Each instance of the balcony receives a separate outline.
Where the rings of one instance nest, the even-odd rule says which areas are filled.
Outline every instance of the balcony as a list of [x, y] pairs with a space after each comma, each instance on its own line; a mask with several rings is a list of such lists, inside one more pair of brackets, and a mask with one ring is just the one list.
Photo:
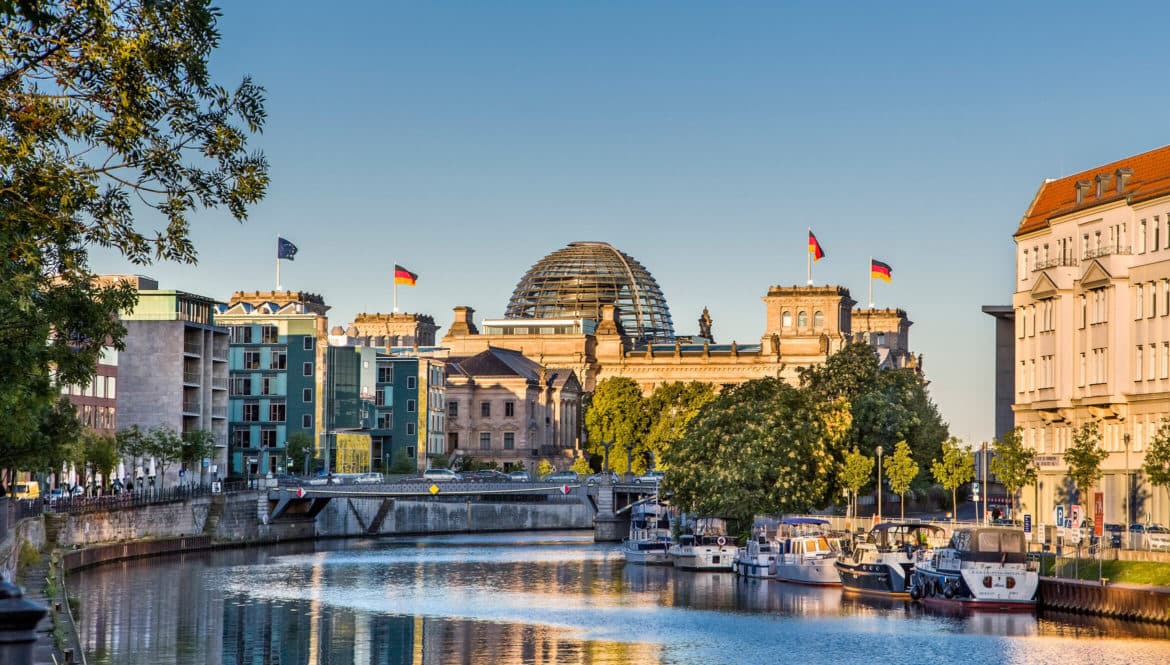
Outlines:
[[201, 415], [201, 404], [199, 400], [184, 400], [183, 405], [183, 411], [184, 415]]
[[1131, 247], [1124, 247], [1117, 244], [1112, 246], [1103, 246], [1089, 249], [1085, 251], [1084, 259], [1086, 260], [1113, 255], [1131, 255]]
[[213, 377], [211, 380], [211, 385], [213, 389], [219, 389], [223, 390], [228, 388], [228, 378], [224, 377]]
[[184, 371], [183, 376], [183, 383], [191, 385], [201, 385], [201, 379], [200, 372], [196, 371]]
[[1077, 267], [1080, 263], [1074, 258], [1070, 256], [1066, 257], [1057, 257], [1049, 259], [1045, 261], [1038, 261], [1034, 267], [1032, 272], [1037, 272], [1056, 267]]
[[228, 348], [225, 344], [224, 346], [216, 346], [213, 350], [213, 360], [218, 361], [226, 362], [228, 359]]
[[219, 419], [226, 419], [228, 410], [227, 406], [212, 406], [212, 417]]
[[184, 345], [184, 353], [191, 355], [200, 356], [203, 350], [203, 346], [201, 340], [185, 340]]

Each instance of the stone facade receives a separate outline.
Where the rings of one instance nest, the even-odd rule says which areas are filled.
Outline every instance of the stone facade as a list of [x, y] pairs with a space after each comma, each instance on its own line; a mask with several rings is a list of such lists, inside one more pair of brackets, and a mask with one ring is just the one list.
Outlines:
[[[1074, 430], [1086, 422], [1098, 422], [1102, 436], [1099, 444], [1108, 454], [1102, 465], [1104, 475], [1093, 490], [1104, 492], [1106, 522], [1170, 522], [1170, 504], [1163, 489], [1151, 487], [1140, 472], [1147, 445], [1170, 410], [1170, 146], [1042, 184], [1015, 233], [1017, 269], [1013, 299], [1015, 356], [1014, 415], [1025, 445], [1037, 451], [1040, 472], [1037, 486], [1023, 490], [1024, 510], [1038, 513], [1038, 522], [1050, 521], [1054, 505], [1073, 502], [1062, 455], [1072, 443]], [[1080, 497], [1080, 503], [1091, 505], [1092, 497]]]
[[352, 337], [371, 338], [371, 346], [400, 347], [420, 346], [425, 347], [434, 346], [438, 327], [431, 316], [412, 313], [359, 313], [345, 333]]

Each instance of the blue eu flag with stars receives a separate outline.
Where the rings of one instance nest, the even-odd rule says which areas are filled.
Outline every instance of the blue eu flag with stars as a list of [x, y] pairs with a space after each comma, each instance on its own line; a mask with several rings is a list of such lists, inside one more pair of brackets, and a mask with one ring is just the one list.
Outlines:
[[283, 238], [278, 237], [278, 259], [287, 259], [291, 261], [293, 260], [298, 250], [296, 246], [291, 242]]

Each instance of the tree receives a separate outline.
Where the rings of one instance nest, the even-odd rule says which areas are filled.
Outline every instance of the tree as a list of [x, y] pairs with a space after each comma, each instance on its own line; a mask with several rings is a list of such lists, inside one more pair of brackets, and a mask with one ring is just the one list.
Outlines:
[[[312, 436], [305, 432], [295, 432], [288, 436], [286, 444], [286, 455], [295, 463], [300, 462], [303, 467], [302, 473], [308, 475], [309, 460], [315, 451], [314, 441]], [[413, 473], [418, 469], [415, 463], [407, 458], [411, 462], [409, 471], [390, 471], [390, 473]], [[397, 456], [391, 466], [392, 470], [398, 463]], [[404, 449], [400, 451], [400, 457], [406, 457]]]
[[588, 458], [583, 456], [575, 459], [574, 463], [571, 465], [570, 469], [582, 476], [587, 476], [591, 474], [592, 470]]
[[1170, 495], [1170, 419], [1163, 419], [1158, 430], [1148, 443], [1146, 449], [1143, 470], [1152, 485], [1164, 487]]
[[885, 474], [888, 479], [891, 489], [901, 497], [901, 518], [905, 520], [904, 505], [905, 495], [909, 490], [912, 482], [917, 476], [919, 472], [919, 466], [913, 459], [909, 445], [903, 440], [896, 443], [894, 453], [888, 459], [886, 463]]
[[[31, 415], [31, 422], [35, 422], [35, 428], [19, 443], [9, 440], [7, 444], [0, 443], [0, 469], [5, 469], [9, 472], [6, 481], [0, 484], [5, 485], [11, 483], [15, 470], [42, 473], [59, 473], [64, 465], [75, 457], [79, 446], [83, 427], [77, 417], [76, 410], [66, 397], [59, 396], [55, 401], [40, 403]], [[19, 420], [26, 416], [12, 414], [15, 419]], [[9, 423], [6, 414], [5, 427]], [[0, 433], [0, 442], [5, 438]]]
[[1037, 479], [1036, 460], [1036, 450], [1024, 447], [1020, 428], [1015, 428], [994, 442], [994, 455], [989, 463], [989, 470], [1004, 486], [1011, 500], [1013, 508], [1019, 503], [1019, 491], [1026, 485], [1035, 483]]
[[964, 447], [959, 439], [952, 437], [942, 444], [942, 458], [934, 460], [931, 467], [932, 474], [937, 482], [952, 492], [952, 507], [957, 518], [957, 488], [974, 479], [974, 453], [968, 448]]
[[646, 401], [634, 380], [623, 377], [611, 377], [598, 383], [585, 414], [585, 424], [588, 435], [589, 452], [593, 454], [604, 454], [603, 442], [613, 442], [609, 460], [611, 470], [620, 474], [628, 471], [626, 449], [632, 445], [634, 456], [633, 471], [638, 474], [645, 471], [648, 452], [646, 445], [646, 435], [650, 424]]
[[857, 498], [860, 491], [871, 479], [874, 468], [874, 459], [861, 454], [856, 446], [846, 454], [839, 474], [840, 483], [851, 492], [851, 505], [853, 509], [852, 514], [857, 516]]
[[[398, 453], [394, 456], [393, 461], [388, 470], [388, 473], [404, 475], [417, 473], [417, 464], [415, 460], [407, 455], [404, 449], [400, 449]], [[291, 446], [292, 437], [290, 437], [290, 444]]]
[[747, 523], [758, 513], [800, 512], [824, 505], [836, 480], [838, 443], [833, 440], [826, 425], [822, 406], [809, 403], [805, 394], [775, 377], [750, 381], [728, 389], [707, 405], [691, 423], [686, 436], [665, 452], [675, 503], [689, 512], [728, 517]]
[[153, 457], [158, 468], [158, 489], [162, 488], [165, 482], [166, 473], [169, 466], [180, 459], [182, 455], [183, 439], [176, 431], [165, 425], [153, 427], [146, 437], [146, 451], [149, 457]]
[[554, 471], [553, 465], [547, 460], [542, 459], [539, 463], [537, 469], [538, 476], [542, 478], [550, 474]]
[[645, 440], [645, 448], [653, 458], [656, 468], [665, 470], [662, 461], [666, 450], [685, 435], [688, 425], [698, 414], [704, 406], [715, 399], [714, 387], [710, 384], [695, 382], [671, 382], [658, 385], [647, 401], [650, 423]]
[[83, 442], [84, 458], [83, 464], [78, 468], [83, 468], [87, 465], [97, 474], [101, 476], [103, 488], [107, 487], [119, 458], [117, 443], [115, 437], [98, 434], [88, 430], [82, 437]]
[[197, 255], [188, 235], [193, 209], [225, 207], [235, 219], [245, 220], [248, 207], [262, 199], [269, 180], [264, 155], [248, 151], [247, 138], [260, 131], [265, 120], [262, 89], [246, 77], [233, 91], [214, 84], [209, 73], [208, 58], [218, 43], [218, 11], [205, 0], [127, 0], [120, 2], [0, 2], [0, 216], [0, 360], [0, 409], [7, 417], [0, 434], [0, 449], [21, 450], [37, 430], [37, 415], [56, 400], [61, 385], [87, 385], [105, 345], [121, 350], [125, 331], [116, 313], [133, 307], [136, 295], [127, 284], [99, 284], [88, 265], [91, 247], [111, 248], [139, 266], [161, 259], [193, 263]]
[[1090, 489], [1101, 476], [1101, 464], [1108, 453], [1099, 446], [1100, 438], [1099, 427], [1097, 421], [1087, 421], [1073, 432], [1073, 443], [1068, 447], [1063, 455], [1063, 460], [1068, 468], [1068, 474], [1078, 492], [1080, 497], [1087, 497]]
[[119, 430], [116, 434], [118, 450], [123, 459], [129, 461], [131, 469], [126, 472], [130, 475], [134, 475], [141, 466], [141, 459], [149, 455], [149, 441], [148, 434], [142, 431], [137, 425]]
[[183, 433], [180, 448], [180, 460], [190, 475], [193, 469], [198, 469], [202, 478], [202, 460], [213, 456], [215, 452], [215, 436], [211, 431], [199, 429]]

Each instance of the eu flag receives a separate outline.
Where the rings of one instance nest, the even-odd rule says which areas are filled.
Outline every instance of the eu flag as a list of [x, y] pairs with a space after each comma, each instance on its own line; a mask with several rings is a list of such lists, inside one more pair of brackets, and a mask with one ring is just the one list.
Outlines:
[[292, 242], [278, 236], [278, 259], [287, 259], [293, 261], [298, 249]]

